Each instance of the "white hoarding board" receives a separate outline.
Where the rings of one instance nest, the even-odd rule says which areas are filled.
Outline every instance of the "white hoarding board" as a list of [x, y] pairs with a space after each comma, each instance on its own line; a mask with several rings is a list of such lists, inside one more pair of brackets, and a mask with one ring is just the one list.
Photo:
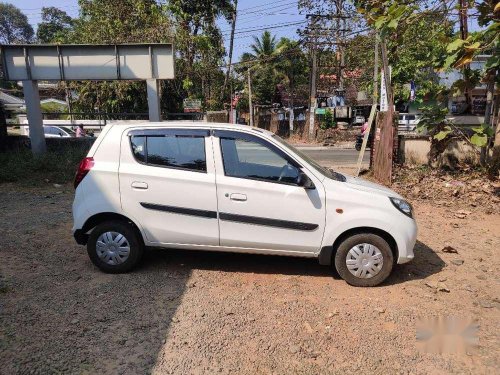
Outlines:
[[117, 80], [174, 79], [174, 53], [172, 44], [132, 44], [128, 45], [1, 45], [5, 79], [10, 80]]

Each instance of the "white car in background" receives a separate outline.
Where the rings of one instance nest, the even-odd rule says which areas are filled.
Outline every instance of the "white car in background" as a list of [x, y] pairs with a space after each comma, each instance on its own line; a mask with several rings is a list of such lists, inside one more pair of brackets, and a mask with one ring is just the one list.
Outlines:
[[416, 132], [416, 128], [420, 120], [420, 114], [399, 113], [398, 127], [398, 131], [401, 132]]
[[395, 192], [383, 186], [360, 179], [343, 175], [324, 168], [274, 134], [260, 129], [230, 124], [191, 124], [172, 122], [106, 126], [79, 167], [75, 179], [75, 196], [73, 206], [73, 234], [78, 244], [86, 245], [90, 260], [104, 272], [116, 273], [129, 271], [140, 261], [144, 247], [155, 247], [280, 255], [315, 258], [323, 265], [333, 265], [344, 280], [354, 286], [376, 286], [387, 278], [396, 263], [405, 263], [413, 259], [417, 228], [411, 205]]
[[[45, 125], [43, 126], [45, 137], [46, 138], [72, 138], [76, 136], [76, 133], [69, 127], [63, 126], [59, 126]], [[28, 136], [29, 136], [29, 126], [24, 126], [24, 134]]]

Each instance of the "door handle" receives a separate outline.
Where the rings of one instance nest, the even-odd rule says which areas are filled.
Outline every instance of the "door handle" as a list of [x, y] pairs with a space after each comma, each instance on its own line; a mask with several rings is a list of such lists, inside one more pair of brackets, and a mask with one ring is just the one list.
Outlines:
[[135, 189], [139, 189], [144, 190], [148, 189], [148, 184], [144, 182], [134, 181], [133, 183], [132, 181], [131, 187]]
[[236, 201], [245, 201], [247, 200], [247, 196], [245, 194], [233, 193], [230, 195], [230, 199]]

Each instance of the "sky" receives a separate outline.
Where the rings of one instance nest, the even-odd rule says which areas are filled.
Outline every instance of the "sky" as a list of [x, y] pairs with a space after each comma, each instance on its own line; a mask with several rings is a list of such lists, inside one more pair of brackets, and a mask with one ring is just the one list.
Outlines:
[[[234, 44], [233, 61], [238, 61], [241, 54], [249, 49], [249, 45], [252, 44], [254, 35], [258, 36], [263, 32], [262, 28], [265, 26], [270, 27], [269, 31], [276, 35], [278, 39], [283, 36], [296, 38], [296, 30], [302, 25], [287, 25], [291, 23], [305, 22], [305, 16], [298, 13], [296, 0], [277, 0], [273, 1], [265, 0], [239, 0], [238, 5], [237, 26], [235, 34]], [[70, 16], [74, 17], [78, 16], [78, 4], [77, 0], [0, 0], [1, 1], [13, 4], [22, 10], [27, 16], [34, 29], [41, 20], [41, 7], [54, 6], [67, 12]], [[219, 24], [228, 50], [229, 44], [231, 25], [224, 20], [219, 20]]]
[[[297, 0], [239, 0], [234, 45], [233, 62], [238, 61], [243, 52], [249, 51], [249, 47], [253, 42], [253, 36], [259, 36], [266, 27], [278, 38], [283, 37], [297, 38], [296, 30], [305, 25], [305, 14], [299, 14], [297, 7]], [[72, 17], [77, 17], [79, 8], [77, 0], [0, 0], [1, 1], [13, 4], [22, 10], [27, 16], [34, 29], [41, 20], [41, 7], [54, 6], [65, 11]], [[224, 20], [219, 20], [218, 23], [221, 28], [227, 50], [229, 49], [229, 42], [231, 25]], [[477, 30], [477, 24], [473, 18], [469, 18], [469, 31]], [[209, 0], [199, 0], [202, 1], [211, 1]]]

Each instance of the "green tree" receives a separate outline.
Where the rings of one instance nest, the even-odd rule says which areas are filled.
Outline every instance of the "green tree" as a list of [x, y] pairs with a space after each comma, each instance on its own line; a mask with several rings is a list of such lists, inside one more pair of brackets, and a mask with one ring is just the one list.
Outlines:
[[266, 30], [260, 37], [253, 36], [254, 41], [250, 46], [251, 52], [245, 52], [241, 58], [242, 63], [247, 61], [246, 68], [250, 67], [252, 70], [252, 76], [253, 94], [257, 103], [264, 104], [272, 104], [276, 89], [276, 85], [279, 81], [275, 61], [278, 55], [277, 48], [276, 37]]
[[307, 57], [302, 50], [299, 41], [293, 41], [287, 38], [281, 38], [277, 45], [275, 53], [278, 57], [276, 58], [275, 67], [281, 84], [285, 87], [290, 99], [290, 103], [286, 103], [289, 107], [294, 107], [294, 101], [300, 93], [299, 94], [300, 89], [307, 85], [309, 77], [309, 66]]
[[[103, 44], [171, 42], [173, 34], [170, 20], [166, 14], [165, 7], [152, 0], [79, 0], [80, 10], [80, 17], [74, 20], [74, 29], [67, 34], [65, 42], [74, 43]], [[73, 111], [92, 112], [96, 109], [101, 112], [146, 113], [148, 108], [145, 83], [132, 81], [92, 82], [88, 81], [80, 83], [71, 82], [70, 86], [79, 94], [73, 104]]]
[[65, 12], [55, 7], [42, 7], [42, 22], [38, 23], [37, 34], [38, 42], [43, 43], [64, 42], [68, 33], [70, 32], [73, 26], [73, 19]]
[[5, 44], [10, 44], [29, 43], [33, 40], [34, 33], [33, 29], [29, 23], [27, 17], [21, 11], [21, 10], [12, 4], [0, 3], [0, 43]]
[[176, 79], [168, 86], [178, 98], [187, 97], [204, 99], [206, 109], [220, 108], [220, 91], [223, 85], [224, 77], [220, 68], [223, 63], [224, 50], [221, 32], [216, 23], [217, 18], [223, 17], [228, 23], [230, 21], [234, 10], [232, 1], [228, 0], [200, 1], [196, 0], [170, 0], [166, 8], [175, 24], [175, 43], [178, 56], [176, 60]]

